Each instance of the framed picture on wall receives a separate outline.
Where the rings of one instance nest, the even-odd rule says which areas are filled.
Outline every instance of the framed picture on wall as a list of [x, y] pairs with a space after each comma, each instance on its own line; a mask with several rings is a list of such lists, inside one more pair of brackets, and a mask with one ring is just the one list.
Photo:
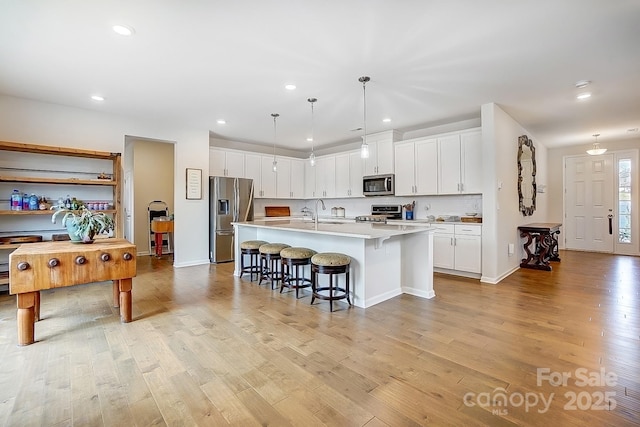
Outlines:
[[202, 169], [198, 169], [186, 168], [186, 200], [198, 200], [202, 199]]

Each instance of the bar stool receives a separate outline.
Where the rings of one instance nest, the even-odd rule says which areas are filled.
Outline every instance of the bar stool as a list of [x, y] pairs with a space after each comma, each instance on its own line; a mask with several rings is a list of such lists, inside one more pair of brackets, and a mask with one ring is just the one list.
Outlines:
[[[299, 298], [299, 289], [311, 286], [311, 280], [304, 277], [304, 266], [311, 264], [311, 257], [316, 254], [316, 251], [302, 247], [288, 247], [290, 248], [285, 248], [280, 252], [283, 268], [285, 268], [285, 277], [281, 284], [280, 292], [281, 294], [285, 286], [296, 291], [296, 298]], [[302, 276], [299, 270], [301, 266], [303, 269]]]
[[260, 257], [260, 270], [259, 286], [265, 278], [271, 280], [272, 290], [276, 281], [282, 281], [284, 277], [283, 270], [280, 263], [280, 254], [281, 250], [290, 247], [289, 245], [282, 243], [267, 243], [259, 247]]
[[[260, 268], [259, 258], [258, 260], [259, 252], [259, 247], [269, 242], [261, 240], [249, 240], [247, 241], [243, 241], [240, 245], [241, 250], [240, 261], [240, 278], [245, 273], [250, 273], [250, 280], [253, 281], [254, 273], [256, 276], [256, 280], [259, 278]], [[249, 265], [245, 267], [244, 261], [245, 255], [249, 255]]]
[[[311, 275], [312, 295], [311, 304], [313, 304], [316, 298], [330, 301], [330, 311], [333, 312], [333, 300], [347, 299], [350, 307], [352, 305], [350, 299], [350, 285], [349, 281], [350, 257], [344, 254], [338, 253], [317, 253], [311, 257]], [[345, 287], [334, 286], [333, 280], [335, 274], [345, 274]], [[329, 274], [329, 286], [318, 287], [318, 274]], [[329, 291], [328, 294], [323, 294], [324, 291]]]

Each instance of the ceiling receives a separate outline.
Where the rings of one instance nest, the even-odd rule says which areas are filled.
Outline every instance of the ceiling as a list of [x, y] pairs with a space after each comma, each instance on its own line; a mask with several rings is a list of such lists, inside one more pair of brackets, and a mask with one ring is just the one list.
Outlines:
[[[593, 143], [592, 133], [601, 133], [600, 142], [639, 137], [640, 113], [640, 4], [637, 0], [444, 0], [327, 0], [323, 2], [303, 0], [244, 1], [102, 0], [0, 0], [0, 94], [209, 130], [218, 138], [271, 145], [304, 151], [309, 150], [312, 124], [309, 97], [317, 98], [313, 122], [314, 146], [329, 146], [359, 140], [364, 122], [361, 75], [372, 77], [366, 87], [367, 133], [396, 129], [405, 132], [480, 116], [480, 105], [495, 102], [548, 147]], [[592, 81], [586, 90], [593, 94], [587, 101], [576, 101], [578, 80]], [[133, 26], [136, 34], [126, 38], [111, 31], [114, 24]], [[92, 94], [104, 95], [103, 103], [90, 100]], [[279, 113], [276, 133], [271, 113]], [[298, 86], [293, 92], [284, 88], [289, 82]]]

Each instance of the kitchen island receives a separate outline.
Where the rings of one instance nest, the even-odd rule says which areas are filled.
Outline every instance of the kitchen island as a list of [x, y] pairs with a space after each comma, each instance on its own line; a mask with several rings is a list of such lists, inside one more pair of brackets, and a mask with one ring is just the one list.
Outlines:
[[359, 307], [366, 308], [404, 293], [432, 299], [435, 295], [433, 288], [433, 229], [428, 226], [374, 223], [358, 223], [346, 221], [320, 221], [317, 225], [312, 221], [296, 219], [277, 219], [234, 223], [235, 233], [235, 268], [234, 275], [240, 276], [240, 243], [247, 240], [260, 240], [310, 248], [318, 252], [339, 252], [351, 256], [351, 288], [353, 304]]

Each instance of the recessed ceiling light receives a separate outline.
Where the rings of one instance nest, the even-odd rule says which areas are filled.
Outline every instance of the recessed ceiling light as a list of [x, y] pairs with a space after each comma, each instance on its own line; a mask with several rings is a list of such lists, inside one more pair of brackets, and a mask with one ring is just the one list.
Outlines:
[[290, 90], [294, 90], [296, 89], [296, 85], [292, 84], [287, 84], [286, 86], [285, 84], [285, 89]]
[[578, 100], [582, 100], [587, 99], [591, 97], [591, 93], [589, 92], [584, 92], [586, 93], [581, 93], [576, 96], [576, 97]]
[[120, 35], [125, 36], [129, 36], [134, 35], [135, 31], [132, 27], [124, 25], [116, 25], [112, 26], [113, 31]]
[[223, 119], [218, 119], [217, 122], [218, 124], [222, 125], [226, 124], [226, 121]]
[[588, 80], [580, 80], [575, 83], [575, 87], [579, 89], [582, 89], [588, 86], [591, 82]]
[[311, 137], [307, 137], [306, 140], [308, 142], [312, 142], [313, 140], [313, 138]]
[[101, 102], [104, 101], [104, 97], [99, 95], [92, 95], [91, 98], [92, 100]]
[[383, 120], [381, 120], [385, 123], [387, 123], [391, 122], [391, 118], [383, 118]]

